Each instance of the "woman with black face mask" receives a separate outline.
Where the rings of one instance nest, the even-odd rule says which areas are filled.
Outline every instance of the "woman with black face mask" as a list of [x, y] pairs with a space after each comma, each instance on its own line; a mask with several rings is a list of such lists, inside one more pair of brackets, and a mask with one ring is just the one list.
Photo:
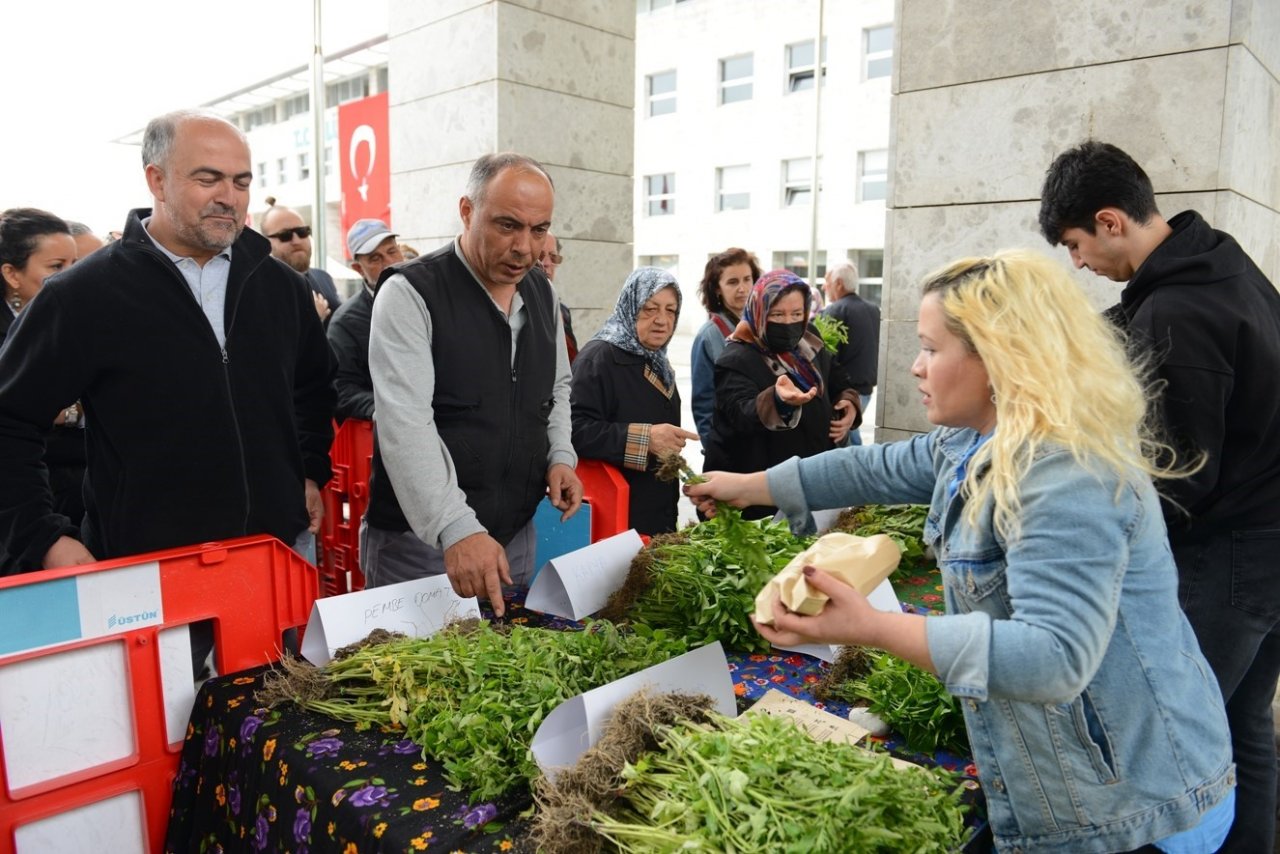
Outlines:
[[[860, 425], [859, 396], [810, 323], [809, 289], [804, 281], [787, 270], [776, 270], [763, 275], [754, 286], [738, 323], [715, 367], [715, 407], [711, 434], [706, 446], [705, 470], [753, 472], [779, 463], [793, 456], [808, 457], [844, 444], [850, 431]], [[776, 508], [759, 506], [745, 509], [746, 519], [772, 515]]]

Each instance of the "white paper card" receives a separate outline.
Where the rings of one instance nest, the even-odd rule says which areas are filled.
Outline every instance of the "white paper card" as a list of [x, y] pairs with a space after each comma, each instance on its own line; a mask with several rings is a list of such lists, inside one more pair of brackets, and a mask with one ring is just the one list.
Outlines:
[[643, 548], [643, 542], [635, 530], [631, 529], [553, 559], [539, 572], [526, 597], [525, 608], [574, 620], [579, 620], [603, 608], [611, 594], [624, 584], [632, 558]]
[[551, 778], [557, 770], [572, 766], [582, 754], [598, 741], [615, 705], [639, 690], [704, 694], [712, 697], [716, 711], [729, 717], [737, 716], [732, 680], [722, 645], [718, 641], [569, 699], [558, 706], [546, 717], [533, 739], [531, 749], [541, 770]]
[[[827, 533], [837, 522], [841, 513], [847, 508], [828, 509], [811, 511], [816, 531], [819, 535]], [[778, 522], [790, 522], [789, 518], [779, 509], [771, 521]]]
[[137, 756], [132, 708], [124, 643], [117, 639], [15, 662], [0, 668], [0, 735], [3, 739], [5, 770], [11, 792], [88, 769]]
[[337, 649], [365, 638], [372, 630], [379, 628], [415, 637], [430, 636], [453, 620], [480, 616], [477, 598], [461, 598], [454, 592], [447, 576], [439, 575], [315, 600], [305, 633], [301, 651], [304, 658], [318, 666], [326, 664]]
[[[894, 613], [902, 611], [901, 605], [889, 580], [885, 579], [876, 587], [868, 597], [870, 604], [878, 610]], [[841, 648], [837, 645], [813, 644], [796, 645], [776, 648], [806, 654], [827, 662], [834, 662]]]
[[141, 792], [129, 791], [119, 795], [72, 809], [29, 823], [16, 825], [14, 829], [15, 853], [20, 854], [58, 854], [96, 850], [116, 854], [146, 854], [148, 848]]

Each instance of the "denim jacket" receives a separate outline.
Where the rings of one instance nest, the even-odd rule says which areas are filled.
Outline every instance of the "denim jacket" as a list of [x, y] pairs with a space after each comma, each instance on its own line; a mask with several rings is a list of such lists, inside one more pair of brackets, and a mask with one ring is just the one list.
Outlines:
[[[725, 348], [725, 336], [713, 320], [708, 319], [698, 331], [691, 349], [691, 386], [692, 394], [691, 407], [697, 432], [705, 446], [710, 437], [715, 403], [715, 363]], [[719, 317], [732, 329], [736, 323], [722, 312]]]
[[931, 503], [924, 536], [938, 557], [944, 580], [947, 615], [926, 620], [928, 648], [940, 678], [961, 703], [998, 851], [1099, 852], [1134, 849], [1192, 827], [1233, 788], [1235, 775], [1223, 702], [1217, 683], [1178, 604], [1176, 573], [1155, 489], [1140, 473], [1122, 483], [1113, 473], [1095, 473], [1063, 450], [1048, 449], [1036, 457], [1020, 486], [1022, 536], [1010, 543], [994, 530], [992, 508], [983, 507], [977, 526], [966, 523], [964, 489], [949, 498], [947, 487], [964, 452], [978, 437], [973, 430], [944, 428], [899, 443], [839, 449], [806, 459], [791, 459], [767, 472], [773, 499], [790, 518], [811, 521], [808, 511], [867, 503]]

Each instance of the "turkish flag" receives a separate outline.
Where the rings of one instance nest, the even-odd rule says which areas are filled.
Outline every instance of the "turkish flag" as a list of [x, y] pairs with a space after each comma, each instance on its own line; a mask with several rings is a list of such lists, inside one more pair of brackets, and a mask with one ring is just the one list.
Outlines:
[[341, 218], [344, 251], [346, 233], [357, 220], [364, 218], [379, 219], [391, 227], [389, 148], [388, 93], [382, 93], [338, 106], [339, 151], [341, 175]]

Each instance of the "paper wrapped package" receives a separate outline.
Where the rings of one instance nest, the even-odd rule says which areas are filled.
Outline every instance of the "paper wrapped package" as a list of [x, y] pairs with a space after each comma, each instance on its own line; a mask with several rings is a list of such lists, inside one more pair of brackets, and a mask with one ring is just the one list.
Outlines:
[[804, 551], [797, 555], [760, 591], [755, 600], [755, 618], [757, 622], [771, 625], [774, 619], [772, 603], [776, 597], [792, 612], [810, 616], [818, 614], [829, 600], [828, 596], [809, 585], [803, 574], [804, 566], [812, 565], [840, 579], [867, 596], [892, 573], [900, 561], [901, 551], [891, 538], [883, 534], [866, 537], [837, 532], [823, 535]]

